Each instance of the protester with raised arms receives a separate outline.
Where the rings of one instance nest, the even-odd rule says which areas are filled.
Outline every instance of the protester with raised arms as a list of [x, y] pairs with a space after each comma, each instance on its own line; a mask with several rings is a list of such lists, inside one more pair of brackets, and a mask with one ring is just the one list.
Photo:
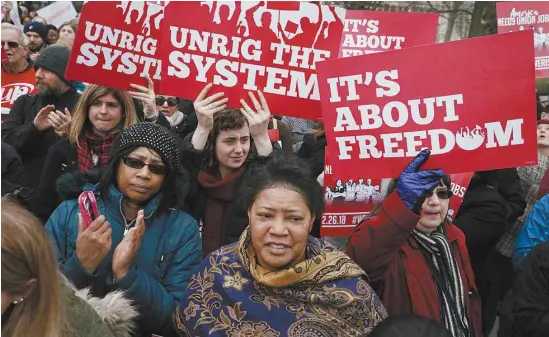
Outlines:
[[[102, 175], [78, 172], [64, 176], [58, 187], [65, 200], [54, 212], [46, 224], [46, 229], [53, 242], [62, 272], [79, 288], [90, 287], [93, 295], [101, 297], [114, 290], [125, 290], [128, 298], [132, 300], [139, 313], [137, 336], [150, 336], [156, 334], [167, 337], [174, 335], [172, 316], [189, 280], [201, 260], [201, 243], [196, 221], [182, 210], [188, 189], [188, 176], [182, 167], [177, 142], [169, 130], [155, 123], [139, 122], [125, 129], [117, 139], [111, 151], [108, 167]], [[93, 191], [96, 197], [100, 215], [88, 226], [80, 214], [77, 198], [83, 190]]]
[[427, 317], [442, 323], [454, 337], [482, 337], [482, 325], [480, 299], [476, 287], [463, 232], [451, 223], [447, 216], [449, 204], [449, 200], [452, 195], [450, 178], [441, 170], [419, 170], [428, 159], [431, 151], [424, 150], [404, 169], [396, 181], [396, 188], [389, 188], [387, 199], [373, 212], [374, 216], [360, 223], [350, 239], [347, 252], [352, 259], [365, 270], [373, 287], [377, 292], [390, 315], [411, 314]]
[[248, 223], [246, 212], [234, 204], [236, 188], [244, 173], [251, 167], [263, 164], [274, 150], [268, 135], [268, 125], [271, 113], [262, 92], [258, 91], [259, 101], [251, 91], [248, 95], [256, 111], [241, 99], [242, 108], [238, 109], [225, 108], [227, 100], [222, 92], [206, 97], [212, 86], [208, 84], [195, 100], [194, 105], [198, 121], [198, 127], [184, 148], [182, 154], [183, 164], [187, 166], [196, 185], [197, 193], [191, 195], [189, 201], [193, 216], [201, 223], [204, 256], [226, 244], [237, 241]]

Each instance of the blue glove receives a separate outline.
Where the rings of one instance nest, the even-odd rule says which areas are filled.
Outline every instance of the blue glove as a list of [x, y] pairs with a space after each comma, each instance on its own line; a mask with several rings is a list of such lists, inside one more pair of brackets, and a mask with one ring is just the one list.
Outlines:
[[432, 170], [420, 170], [420, 167], [426, 162], [430, 155], [430, 150], [423, 150], [414, 159], [401, 173], [397, 180], [396, 189], [398, 195], [405, 205], [418, 215], [427, 194], [435, 189], [440, 184], [440, 179], [445, 175], [442, 169]]

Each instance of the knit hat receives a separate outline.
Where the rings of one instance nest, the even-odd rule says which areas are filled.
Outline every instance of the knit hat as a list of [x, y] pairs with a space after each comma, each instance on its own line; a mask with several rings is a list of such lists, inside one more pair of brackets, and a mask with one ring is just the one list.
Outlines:
[[37, 69], [41, 67], [53, 72], [63, 81], [72, 86], [72, 81], [67, 80], [64, 75], [69, 59], [70, 55], [70, 51], [67, 47], [60, 45], [55, 44], [47, 47], [43, 50], [37, 58], [34, 63], [34, 68]]
[[33, 21], [30, 22], [24, 25], [24, 33], [30, 32], [34, 32], [38, 34], [43, 40], [46, 45], [47, 43], [47, 31], [48, 31], [45, 25], [39, 22]]
[[537, 121], [537, 125], [545, 124], [549, 125], [549, 120], [545, 119], [541, 119]]
[[168, 129], [155, 123], [145, 122], [139, 122], [125, 129], [117, 139], [111, 151], [110, 161], [117, 160], [121, 153], [130, 148], [141, 147], [146, 147], [155, 151], [160, 155], [165, 166], [172, 172], [178, 170], [181, 165], [179, 150], [176, 139]]

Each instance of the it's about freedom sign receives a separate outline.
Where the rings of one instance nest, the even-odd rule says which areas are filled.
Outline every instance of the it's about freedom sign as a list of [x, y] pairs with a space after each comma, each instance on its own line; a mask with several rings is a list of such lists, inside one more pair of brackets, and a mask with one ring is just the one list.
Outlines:
[[[432, 154], [425, 168], [443, 168], [447, 174], [536, 164], [537, 158], [536, 135], [535, 78], [533, 64], [533, 31], [524, 31], [406, 49], [320, 62], [317, 65], [324, 123], [333, 169], [343, 179], [358, 178], [353, 167], [366, 167], [370, 178], [395, 177], [422, 149], [429, 148]], [[505, 50], [515, 50], [511, 54]]]

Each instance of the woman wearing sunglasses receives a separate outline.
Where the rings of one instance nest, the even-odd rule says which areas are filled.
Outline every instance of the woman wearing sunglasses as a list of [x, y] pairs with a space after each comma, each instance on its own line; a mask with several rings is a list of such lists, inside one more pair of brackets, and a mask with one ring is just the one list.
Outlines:
[[[172, 316], [178, 301], [201, 260], [201, 242], [197, 222], [182, 209], [188, 188], [188, 175], [181, 165], [179, 151], [175, 137], [166, 128], [154, 123], [140, 122], [129, 127], [123, 131], [113, 146], [106, 170], [101, 175], [95, 171], [74, 173], [63, 177], [58, 185], [60, 194], [66, 199], [54, 212], [46, 224], [46, 229], [54, 244], [61, 270], [79, 289], [90, 287], [93, 296], [102, 297], [113, 290], [124, 290], [127, 297], [133, 302], [140, 314], [136, 336], [147, 336], [155, 334], [168, 337], [174, 335]], [[88, 225], [82, 221], [77, 198], [84, 189], [95, 192], [100, 216]]]
[[[57, 179], [63, 174], [76, 171], [85, 171], [97, 168], [106, 168], [111, 148], [121, 131], [142, 119], [136, 108], [140, 101], [144, 103], [143, 113], [147, 116], [157, 114], [154, 104], [154, 92], [151, 80], [147, 78], [150, 84], [149, 88], [137, 85], [131, 85], [138, 91], [130, 92], [97, 85], [88, 85], [80, 98], [72, 115], [68, 110], [62, 111], [53, 111], [48, 117], [49, 122], [53, 125], [58, 135], [65, 136], [49, 149], [39, 186], [34, 199], [34, 213], [45, 222], [60, 203], [55, 186]], [[157, 124], [161, 119], [156, 119]]]
[[428, 159], [430, 154], [429, 150], [423, 150], [403, 171], [388, 191], [388, 195], [384, 202], [373, 212], [373, 216], [359, 224], [350, 238], [346, 253], [368, 274], [370, 283], [380, 297], [390, 316], [413, 314], [433, 319], [443, 324], [454, 337], [482, 337], [482, 327], [480, 298], [476, 287], [467, 249], [464, 235], [447, 217], [449, 200], [452, 195], [450, 178], [440, 170], [419, 170]]
[[172, 132], [181, 140], [184, 140], [187, 135], [195, 130], [198, 124], [196, 114], [192, 113], [186, 114], [179, 110], [179, 98], [172, 96], [156, 95], [156, 107], [159, 112], [164, 115], [170, 124]]

